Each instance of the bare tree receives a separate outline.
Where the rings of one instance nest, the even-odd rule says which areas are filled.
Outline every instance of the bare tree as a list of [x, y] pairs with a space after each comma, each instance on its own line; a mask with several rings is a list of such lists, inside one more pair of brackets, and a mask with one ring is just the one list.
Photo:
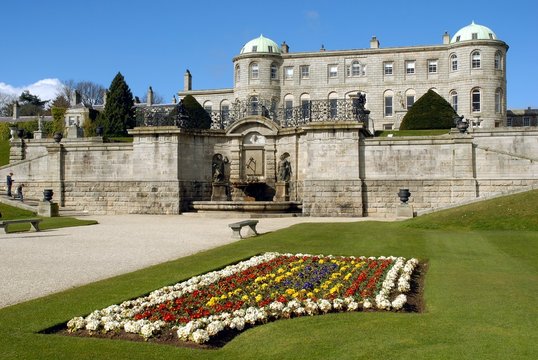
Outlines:
[[66, 99], [70, 103], [71, 101], [73, 90], [77, 90], [81, 96], [82, 103], [87, 106], [91, 106], [96, 105], [103, 104], [104, 96], [104, 92], [107, 90], [103, 86], [90, 81], [83, 81], [77, 82], [73, 80], [67, 80], [62, 82], [63, 84], [63, 89], [60, 95]]
[[8, 116], [12, 115], [7, 113], [10, 113], [9, 109], [17, 98], [17, 96], [11, 94], [0, 92], [0, 116]]
[[[158, 93], [154, 91], [153, 94], [153, 104], [160, 104], [164, 103], [164, 98]], [[140, 99], [141, 103], [146, 103], [147, 101], [147, 93]]]

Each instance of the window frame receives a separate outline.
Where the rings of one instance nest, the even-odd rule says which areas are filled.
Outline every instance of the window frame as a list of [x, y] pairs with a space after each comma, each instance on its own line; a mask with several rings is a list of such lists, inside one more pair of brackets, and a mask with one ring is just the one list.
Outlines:
[[415, 60], [406, 60], [405, 63], [405, 70], [406, 75], [414, 75], [416, 72], [416, 65]]
[[481, 89], [479, 88], [475, 88], [471, 90], [471, 111], [472, 113], [476, 113], [481, 112]]
[[288, 66], [284, 67], [284, 79], [287, 80], [292, 80], [294, 75], [294, 67], [292, 66]]
[[474, 69], [480, 69], [481, 67], [481, 54], [479, 50], [474, 50], [471, 54], [471, 68]]
[[[333, 78], [338, 78], [338, 65], [334, 64], [329, 64], [328, 67], [328, 77], [332, 79]], [[334, 68], [334, 72], [333, 70]]]
[[[386, 76], [390, 76], [394, 75], [394, 62], [390, 61], [391, 62], [384, 62], [384, 75]], [[390, 69], [390, 72], [387, 71]]]
[[[384, 117], [392, 117], [394, 112], [394, 108], [393, 110], [394, 104], [394, 98], [392, 94], [385, 94], [384, 97]], [[389, 101], [387, 100], [390, 100], [390, 104], [389, 106]]]
[[258, 80], [259, 78], [259, 64], [256, 62], [252, 62], [250, 65], [250, 79], [253, 80]]
[[270, 79], [273, 80], [278, 80], [278, 68], [276, 64], [274, 63], [272, 63], [270, 67]]
[[459, 66], [458, 62], [458, 58], [457, 54], [451, 54], [450, 59], [450, 68], [451, 72], [459, 71], [458, 70]]
[[503, 68], [503, 56], [501, 52], [499, 51], [497, 51], [494, 56], [494, 69], [497, 70], [502, 70]]
[[450, 92], [450, 101], [453, 108], [456, 113], [458, 112], [458, 92], [454, 90]]
[[437, 74], [438, 72], [438, 60], [436, 59], [432, 59], [428, 60], [428, 73], [431, 74]]
[[300, 68], [300, 78], [303, 79], [309, 79], [309, 65], [301, 65]]

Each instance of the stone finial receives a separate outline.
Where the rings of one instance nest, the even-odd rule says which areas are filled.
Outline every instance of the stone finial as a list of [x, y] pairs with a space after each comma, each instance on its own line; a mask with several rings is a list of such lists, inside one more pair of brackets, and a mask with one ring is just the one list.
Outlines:
[[70, 106], [73, 107], [81, 103], [81, 95], [76, 89], [72, 90], [70, 102]]
[[289, 51], [289, 47], [284, 40], [283, 43], [281, 45], [281, 49], [282, 53], [288, 53]]
[[103, 97], [103, 106], [106, 105], [108, 93], [108, 90], [104, 90]]
[[443, 44], [445, 44], [446, 45], [450, 43], [450, 36], [446, 30], [445, 33], [443, 35]]
[[327, 51], [326, 50], [323, 44], [322, 44], [320, 49], [320, 53], [321, 52]]
[[15, 101], [13, 104], [13, 119], [17, 119], [19, 116], [19, 109], [20, 107], [18, 101]]
[[178, 103], [177, 102], [176, 96], [174, 95], [173, 94], [172, 103], [174, 104]]
[[189, 70], [187, 69], [184, 75], [184, 91], [188, 91], [192, 90], [192, 76]]
[[151, 86], [149, 86], [147, 93], [147, 106], [152, 106], [153, 104], [153, 98], [154, 94]]
[[376, 49], [380, 47], [380, 43], [378, 39], [375, 37], [377, 36], [373, 36], [370, 41], [370, 48]]

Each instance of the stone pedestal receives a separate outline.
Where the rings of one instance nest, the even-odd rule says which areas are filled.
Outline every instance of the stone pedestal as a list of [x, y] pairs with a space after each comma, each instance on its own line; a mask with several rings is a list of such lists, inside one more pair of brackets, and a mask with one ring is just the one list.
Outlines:
[[229, 200], [229, 188], [227, 183], [212, 183], [212, 188], [211, 201], [225, 201]]
[[408, 204], [399, 204], [396, 209], [396, 217], [403, 218], [413, 218], [414, 216], [414, 211], [412, 206]]
[[37, 130], [39, 131], [34, 131], [33, 134], [33, 138], [36, 139], [43, 139], [44, 133], [43, 131]]
[[59, 216], [59, 208], [58, 204], [53, 202], [47, 201], [40, 201], [38, 205], [38, 209], [37, 213], [39, 216], [48, 217], [55, 217]]
[[24, 142], [21, 138], [16, 138], [11, 140], [10, 147], [10, 163], [16, 162], [25, 159]]
[[289, 201], [289, 183], [287, 182], [276, 182], [275, 187], [275, 195], [273, 199], [275, 201]]
[[74, 138], [81, 138], [84, 136], [83, 131], [83, 129], [76, 125], [72, 125], [67, 128], [67, 138], [71, 139]]

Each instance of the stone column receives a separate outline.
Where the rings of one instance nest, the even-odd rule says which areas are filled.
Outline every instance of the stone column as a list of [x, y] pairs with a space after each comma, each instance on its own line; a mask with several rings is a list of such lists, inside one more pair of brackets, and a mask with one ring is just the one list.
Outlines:
[[48, 157], [48, 176], [51, 180], [51, 187], [58, 200], [60, 206], [65, 206], [64, 174], [64, 167], [65, 165], [63, 144], [55, 143], [53, 144], [47, 145]]

